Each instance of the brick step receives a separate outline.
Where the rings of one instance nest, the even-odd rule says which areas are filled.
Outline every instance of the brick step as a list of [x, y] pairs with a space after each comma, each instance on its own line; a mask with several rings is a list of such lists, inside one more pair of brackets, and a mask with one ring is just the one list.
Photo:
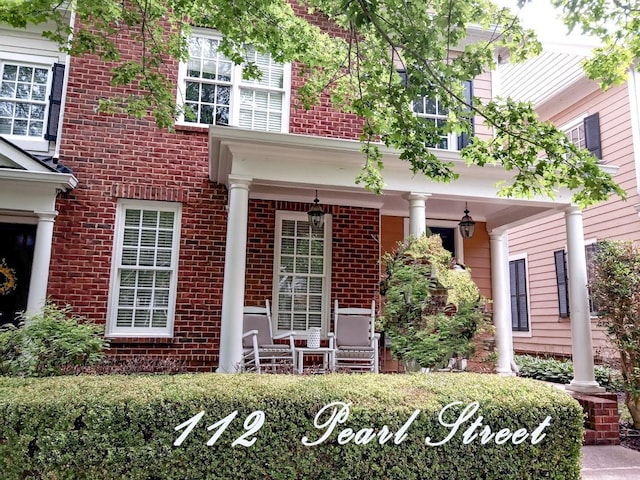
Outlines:
[[583, 440], [583, 445], [616, 445], [620, 444], [619, 422], [617, 396], [614, 394], [583, 394], [575, 392], [570, 392], [575, 399], [579, 402], [586, 414], [585, 425], [585, 432]]

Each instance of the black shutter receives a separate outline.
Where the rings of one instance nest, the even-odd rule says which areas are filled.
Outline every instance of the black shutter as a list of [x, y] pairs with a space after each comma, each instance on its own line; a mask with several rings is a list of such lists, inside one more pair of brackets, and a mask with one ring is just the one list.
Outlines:
[[586, 147], [597, 159], [601, 160], [602, 158], [601, 139], [600, 132], [599, 113], [595, 113], [583, 119], [584, 126]]
[[[472, 113], [470, 108], [467, 107], [466, 109], [469, 115], [470, 130], [470, 134], [465, 132], [459, 135], [458, 140], [458, 150], [460, 150], [468, 145], [470, 139], [474, 132], [474, 117]], [[473, 82], [469, 80], [463, 83], [463, 89], [464, 99], [466, 103], [470, 105], [472, 101], [473, 93]]]
[[53, 74], [51, 92], [49, 99], [49, 106], [47, 126], [44, 138], [50, 141], [54, 141], [57, 139], [59, 118], [63, 93], [65, 64], [55, 63], [52, 68]]
[[509, 262], [510, 278], [510, 289], [511, 307], [512, 331], [529, 331], [528, 317], [527, 294], [525, 259], [519, 259]]
[[554, 252], [557, 286], [559, 306], [559, 317], [569, 317], [569, 306], [568, 283], [566, 260], [566, 254], [564, 250], [559, 250]]

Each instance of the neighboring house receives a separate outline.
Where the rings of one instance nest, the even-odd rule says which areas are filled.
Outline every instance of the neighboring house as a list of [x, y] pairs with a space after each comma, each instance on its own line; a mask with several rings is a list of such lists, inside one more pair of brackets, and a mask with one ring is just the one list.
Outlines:
[[[640, 241], [640, 201], [638, 181], [640, 170], [640, 125], [639, 120], [640, 76], [637, 70], [632, 71], [628, 82], [602, 93], [596, 83], [585, 78], [580, 63], [588, 52], [588, 47], [550, 45], [546, 53], [521, 65], [504, 65], [500, 68], [501, 94], [532, 101], [541, 118], [552, 122], [567, 133], [575, 144], [589, 149], [603, 164], [618, 169], [614, 178], [627, 192], [627, 201], [621, 201], [617, 196], [584, 212], [584, 247], [588, 266], [591, 265], [596, 242], [605, 239]], [[509, 251], [511, 286], [513, 339], [516, 351], [538, 354], [572, 355], [572, 336], [570, 318], [573, 307], [567, 285], [567, 238], [563, 216], [559, 213], [509, 231]], [[587, 307], [591, 314], [594, 354], [604, 357], [612, 356], [602, 330], [597, 327], [597, 319], [591, 301]]]
[[[385, 193], [378, 197], [354, 183], [363, 161], [358, 139], [361, 125], [357, 118], [334, 111], [325, 101], [309, 112], [297, 107], [298, 65], [275, 65], [268, 56], [255, 56], [265, 74], [261, 82], [242, 81], [241, 67], [234, 66], [215, 49], [220, 37], [212, 30], [193, 29], [189, 62], [166, 66], [174, 75], [177, 98], [195, 113], [194, 118], [177, 121], [174, 132], [159, 130], [151, 120], [95, 113], [99, 98], [114, 92], [109, 82], [109, 68], [92, 55], [73, 59], [68, 63], [64, 114], [53, 156], [74, 172], [62, 178], [68, 183], [55, 186], [64, 193], [55, 198], [51, 192], [46, 226], [55, 226], [52, 237], [38, 224], [32, 269], [53, 300], [70, 304], [76, 312], [105, 325], [113, 356], [164, 356], [183, 360], [191, 370], [233, 372], [241, 359], [242, 305], [257, 305], [271, 299], [275, 331], [295, 330], [302, 342], [309, 327], [320, 327], [324, 338], [331, 329], [331, 303], [337, 298], [342, 306], [365, 306], [378, 297], [381, 255], [409, 233], [417, 235], [429, 228], [442, 234], [457, 260], [469, 266], [482, 294], [491, 299], [498, 340], [500, 373], [511, 373], [511, 338], [509, 306], [507, 233], [510, 229], [569, 207], [570, 195], [561, 192], [556, 199], [503, 199], [496, 194], [496, 182], [511, 177], [501, 167], [469, 167], [460, 159], [458, 139], [451, 135], [433, 152], [454, 165], [461, 178], [451, 184], [436, 183], [412, 174], [397, 152], [383, 147]], [[38, 220], [39, 208], [25, 209], [19, 192], [0, 205], [3, 228]], [[473, 95], [489, 99], [493, 90], [491, 73], [472, 79]], [[476, 223], [474, 237], [463, 240], [457, 226], [467, 206]], [[310, 230], [307, 214], [316, 197], [325, 214], [322, 229]], [[428, 102], [416, 102], [416, 113], [438, 121], [444, 113]], [[572, 236], [582, 238], [581, 220], [577, 212], [568, 224]], [[476, 120], [475, 135], [488, 135], [492, 132]], [[28, 292], [30, 299], [45, 301], [40, 284], [36, 293]], [[16, 166], [21, 155], [35, 161], [29, 154], [17, 150]], [[37, 261], [40, 243], [43, 262]], [[480, 40], [483, 32], [471, 32]]]
[[48, 271], [54, 221], [56, 214], [56, 198], [59, 193], [69, 191], [77, 185], [77, 180], [68, 169], [53, 160], [59, 146], [59, 128], [64, 78], [68, 59], [58, 51], [57, 45], [42, 38], [41, 34], [45, 27], [33, 28], [27, 31], [11, 30], [0, 25], [0, 283], [0, 325], [14, 321], [16, 313], [26, 309], [37, 310], [46, 296]]

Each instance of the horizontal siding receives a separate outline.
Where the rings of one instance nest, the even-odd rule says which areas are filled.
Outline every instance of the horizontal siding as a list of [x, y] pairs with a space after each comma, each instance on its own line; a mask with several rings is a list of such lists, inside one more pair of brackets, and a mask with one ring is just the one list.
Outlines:
[[[490, 100], [492, 96], [492, 78], [490, 72], [485, 72], [474, 79], [473, 86], [473, 95], [484, 102]], [[475, 117], [475, 136], [486, 139], [491, 138], [492, 134], [492, 129], [484, 123], [482, 117]]]
[[583, 57], [576, 55], [554, 52], [545, 52], [539, 56], [518, 64], [507, 63], [500, 66], [500, 96], [509, 97], [515, 100], [528, 101], [538, 104], [542, 102], [554, 93], [568, 86], [583, 76], [581, 65]]
[[464, 240], [464, 262], [471, 270], [471, 276], [478, 287], [482, 295], [487, 298], [491, 298], [491, 269], [490, 242], [485, 223], [477, 221], [474, 236], [470, 239]]
[[[626, 85], [613, 88], [606, 92], [595, 92], [549, 120], [559, 126], [566, 124], [585, 114], [599, 113], [604, 163], [620, 167], [615, 179], [627, 192], [628, 198], [626, 202], [614, 196], [608, 201], [586, 209], [583, 216], [585, 239], [607, 239], [640, 241], [640, 219], [632, 205], [640, 202], [637, 190], [637, 178], [634, 156], [627, 89]], [[563, 354], [571, 354], [571, 330], [569, 321], [559, 317], [558, 300], [553, 252], [565, 248], [566, 242], [565, 222], [563, 213], [559, 213], [546, 219], [528, 224], [509, 231], [509, 244], [511, 254], [527, 252], [529, 279], [530, 315], [532, 330], [532, 338], [514, 337], [514, 348], [518, 351]], [[608, 346], [603, 330], [592, 320], [594, 349], [597, 353]]]

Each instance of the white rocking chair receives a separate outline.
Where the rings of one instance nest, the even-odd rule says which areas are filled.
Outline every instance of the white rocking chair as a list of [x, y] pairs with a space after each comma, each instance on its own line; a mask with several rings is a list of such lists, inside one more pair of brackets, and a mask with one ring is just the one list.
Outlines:
[[[241, 370], [246, 372], [253, 371], [260, 373], [268, 372], [291, 373], [295, 371], [294, 338], [294, 332], [287, 332], [274, 336], [272, 334], [272, 326], [269, 300], [265, 300], [266, 307], [245, 306], [243, 318], [243, 356]], [[274, 340], [289, 338], [288, 344], [275, 344]]]
[[380, 335], [375, 332], [375, 300], [371, 304], [371, 308], [340, 308], [336, 299], [334, 309], [334, 332], [329, 333], [329, 345], [334, 351], [334, 371], [367, 372], [379, 373], [378, 358], [378, 343]]

